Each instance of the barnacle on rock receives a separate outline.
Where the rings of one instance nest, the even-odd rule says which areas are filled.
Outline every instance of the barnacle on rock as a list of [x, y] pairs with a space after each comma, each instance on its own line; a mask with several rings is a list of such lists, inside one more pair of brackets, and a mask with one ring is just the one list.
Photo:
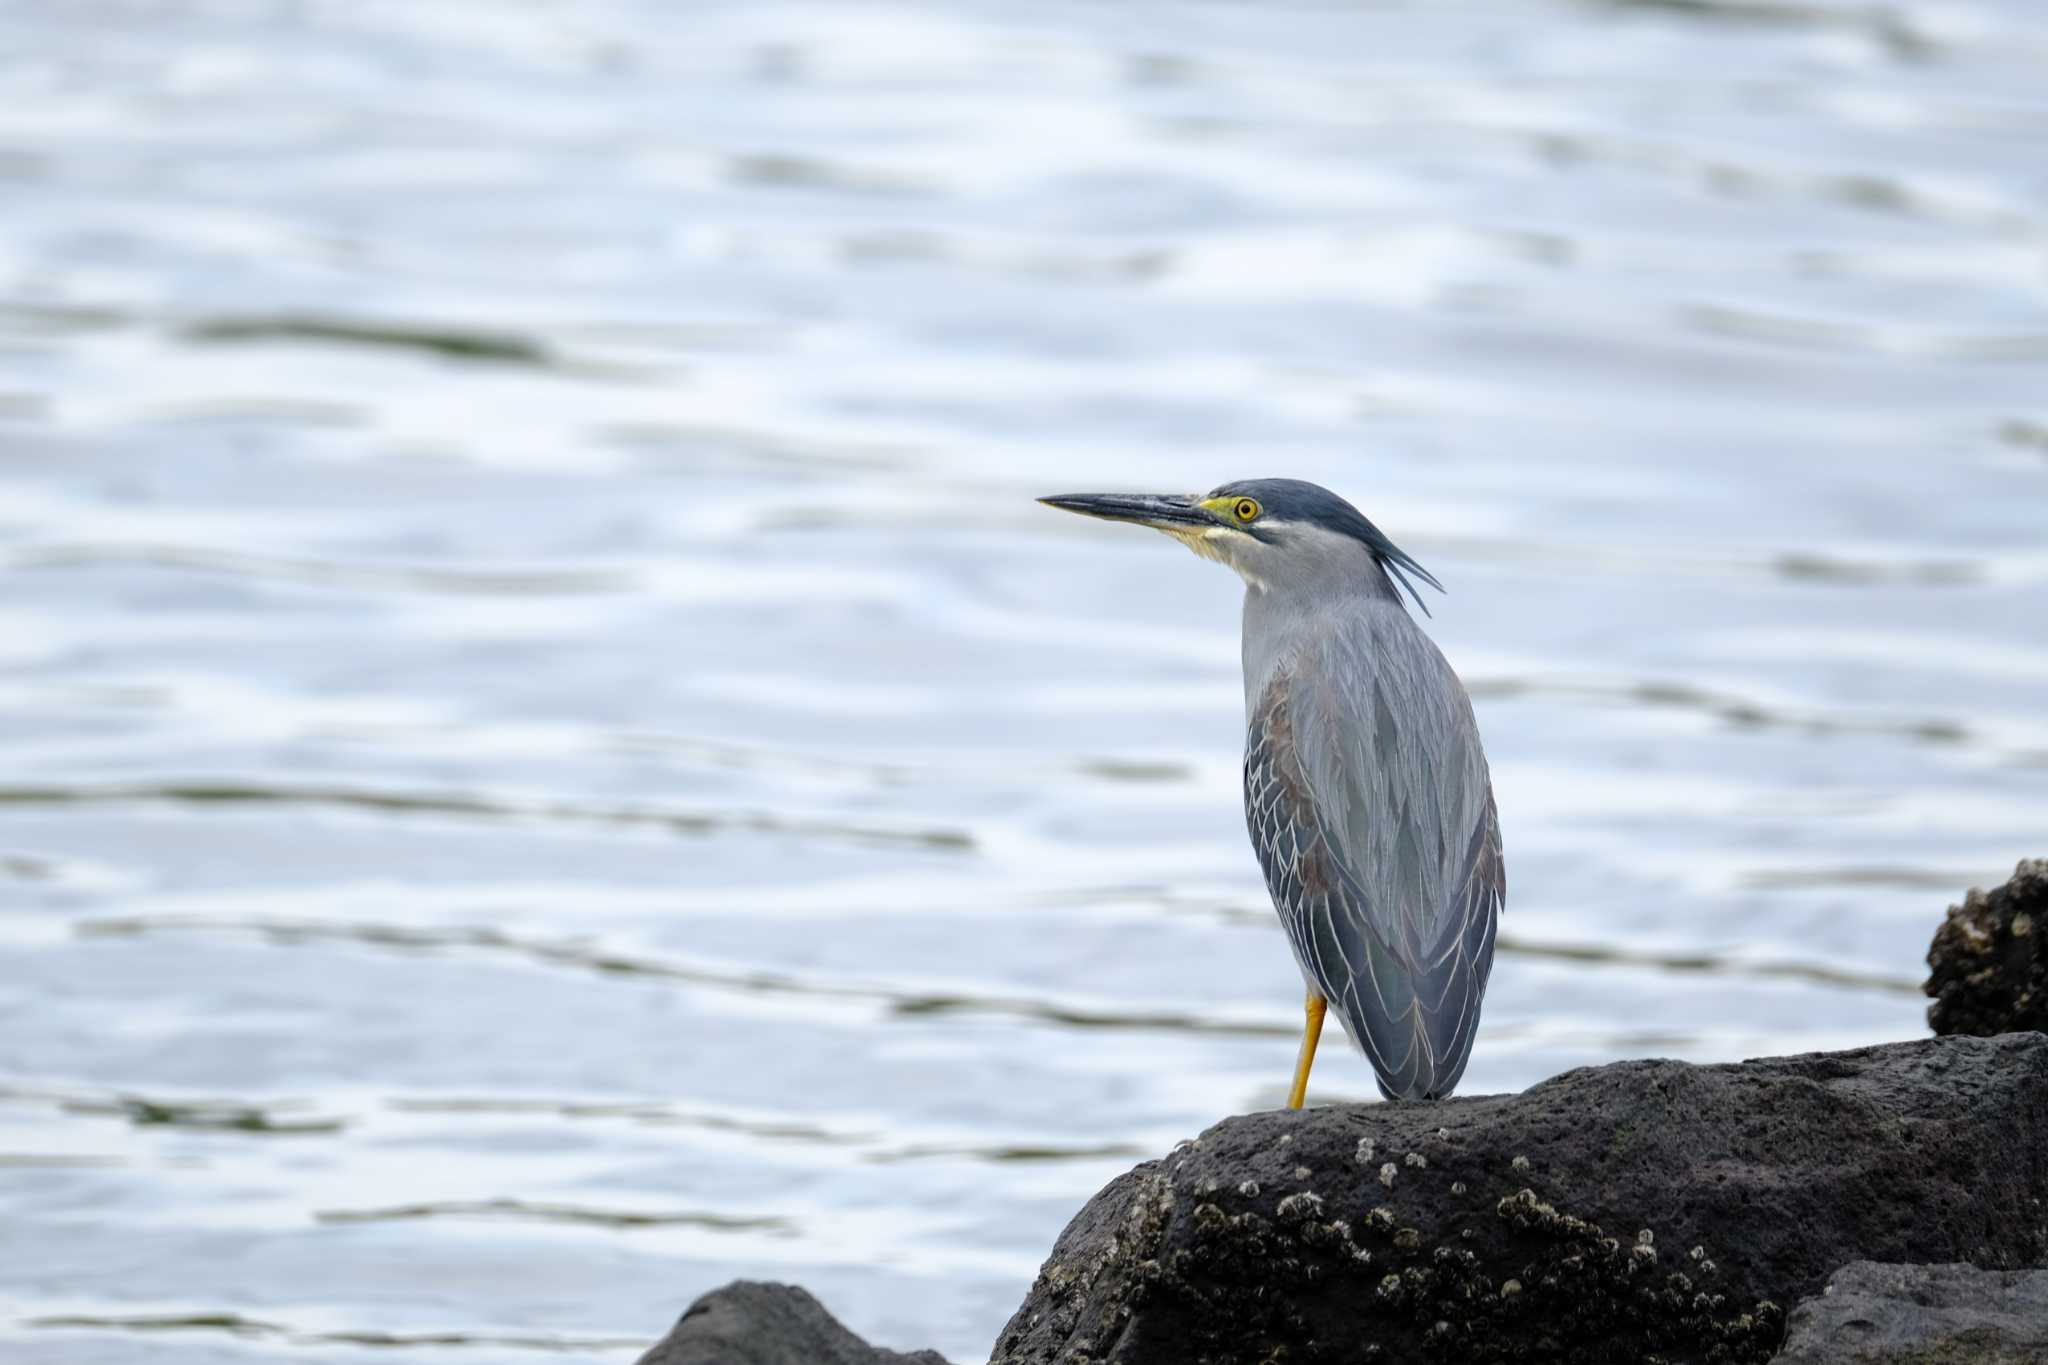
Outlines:
[[1311, 1217], [1319, 1217], [1323, 1209], [1323, 1201], [1319, 1195], [1309, 1191], [1301, 1191], [1282, 1200], [1277, 1207], [1277, 1213], [1283, 1220], [1296, 1221]]
[[1420, 1365], [1763, 1365], [1782, 1340], [1781, 1302], [1818, 1292], [1843, 1245], [2014, 1266], [2040, 1263], [2048, 1244], [2038, 1213], [2048, 1194], [2040, 1164], [2008, 1159], [2048, 1129], [2048, 1041], [2033, 1033], [1957, 1038], [1713, 1067], [1650, 1060], [1579, 1070], [1515, 1096], [1230, 1119], [1204, 1134], [1203, 1151], [1140, 1166], [1094, 1199], [1063, 1236], [990, 1358], [998, 1365], [1334, 1365], [1373, 1359]]
[[[1173, 1319], [1193, 1338], [1189, 1365], [1359, 1360], [1357, 1320], [1362, 1311], [1385, 1330], [1372, 1336], [1393, 1358], [1466, 1365], [1618, 1365], [1669, 1356], [1721, 1365], [1763, 1365], [1781, 1337], [1783, 1315], [1772, 1304], [1730, 1304], [1678, 1274], [1657, 1277], [1654, 1233], [1644, 1228], [1626, 1242], [1527, 1187], [1486, 1198], [1465, 1197], [1448, 1213], [1410, 1223], [1384, 1203], [1368, 1209], [1358, 1227], [1381, 1240], [1378, 1254], [1355, 1241], [1352, 1222], [1324, 1217], [1328, 1197], [1303, 1189], [1265, 1205], [1249, 1179], [1235, 1190], [1243, 1203], [1233, 1209], [1208, 1199], [1193, 1207], [1190, 1244], [1163, 1259], [1145, 1258], [1132, 1277], [1142, 1302], [1170, 1302]], [[1498, 1231], [1477, 1251], [1472, 1243], [1490, 1221]], [[1692, 1274], [1709, 1274], [1704, 1254], [1692, 1262]], [[1139, 1217], [1131, 1241], [1141, 1244], [1146, 1227]]]

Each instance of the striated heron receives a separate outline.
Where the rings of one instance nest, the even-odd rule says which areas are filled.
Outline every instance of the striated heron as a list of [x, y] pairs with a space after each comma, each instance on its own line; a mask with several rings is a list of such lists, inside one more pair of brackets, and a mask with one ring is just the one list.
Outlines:
[[1389, 1099], [1440, 1099], [1454, 1089], [1471, 1053], [1505, 893], [1504, 862], [1488, 769], [1468, 695], [1443, 655], [1409, 615], [1401, 588], [1423, 606], [1410, 575], [1441, 591], [1441, 585], [1348, 502], [1317, 485], [1284, 478], [1227, 483], [1207, 495], [1062, 495], [1040, 499], [1055, 508], [1154, 528], [1235, 569], [1245, 582], [1242, 653], [1247, 725], [1242, 787], [1247, 825], [1265, 880], [1306, 984], [1306, 1022], [1287, 1104], [1301, 1108], [1326, 1009], [1332, 1005]]

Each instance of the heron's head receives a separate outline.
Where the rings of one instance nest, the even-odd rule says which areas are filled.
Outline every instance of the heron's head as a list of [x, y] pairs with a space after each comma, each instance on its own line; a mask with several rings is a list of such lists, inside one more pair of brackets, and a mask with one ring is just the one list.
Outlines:
[[1084, 494], [1041, 497], [1046, 505], [1095, 517], [1147, 526], [1173, 536], [1197, 554], [1229, 564], [1256, 590], [1314, 581], [1339, 580], [1370, 567], [1401, 585], [1422, 605], [1409, 573], [1441, 591], [1441, 585], [1346, 500], [1315, 484], [1293, 479], [1257, 479], [1227, 483], [1206, 494]]

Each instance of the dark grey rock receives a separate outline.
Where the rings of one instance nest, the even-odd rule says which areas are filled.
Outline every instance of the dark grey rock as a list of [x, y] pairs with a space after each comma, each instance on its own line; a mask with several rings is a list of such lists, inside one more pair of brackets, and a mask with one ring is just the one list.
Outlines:
[[1825, 1293], [1802, 1302], [1790, 1315], [1786, 1344], [1776, 1365], [2042, 1365], [2048, 1365], [2048, 1270], [1992, 1271], [1959, 1264], [1924, 1266], [1855, 1262], [1832, 1275]]
[[2015, 1034], [1990, 1039], [1950, 1038], [1718, 1066], [1640, 1060], [1571, 1072], [1516, 1095], [1260, 1113], [1231, 1119], [1111, 1183], [1070, 1224], [992, 1353], [999, 1365], [1240, 1365], [1284, 1361], [1764, 1362], [1781, 1344], [1784, 1306], [1819, 1292], [1831, 1270], [1856, 1259], [2019, 1268], [2048, 1259], [2048, 1036]]
[[1924, 989], [1933, 999], [1928, 1020], [1935, 1034], [1987, 1036], [2025, 1030], [2048, 1032], [2048, 859], [2021, 860], [2012, 878], [1989, 893], [1972, 887], [1960, 905], [1951, 906], [1930, 947], [1927, 959], [1932, 973]]
[[643, 1355], [638, 1365], [947, 1365], [943, 1358], [929, 1350], [904, 1354], [868, 1346], [830, 1315], [812, 1295], [797, 1286], [739, 1280], [695, 1300], [665, 1338]]

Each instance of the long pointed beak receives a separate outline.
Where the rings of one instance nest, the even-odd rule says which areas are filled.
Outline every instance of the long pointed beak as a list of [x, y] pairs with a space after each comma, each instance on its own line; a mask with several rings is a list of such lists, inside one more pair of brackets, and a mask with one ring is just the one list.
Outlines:
[[1210, 526], [1218, 524], [1193, 496], [1183, 495], [1124, 494], [1069, 494], [1043, 497], [1037, 500], [1048, 506], [1102, 519], [1127, 522], [1163, 529], [1192, 526]]

